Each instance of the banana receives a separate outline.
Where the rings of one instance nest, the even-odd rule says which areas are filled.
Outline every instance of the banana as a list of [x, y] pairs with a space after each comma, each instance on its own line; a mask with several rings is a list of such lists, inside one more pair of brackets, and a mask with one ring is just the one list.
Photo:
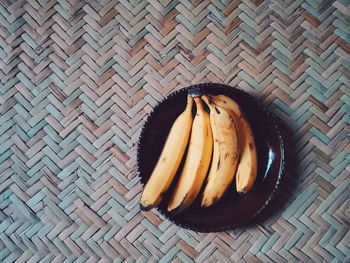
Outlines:
[[256, 179], [258, 162], [257, 161], [257, 153], [255, 144], [254, 137], [252, 130], [239, 105], [235, 101], [228, 97], [224, 95], [217, 95], [215, 96], [209, 95], [210, 101], [223, 108], [227, 110], [231, 115], [234, 119], [236, 124], [237, 129], [239, 146], [240, 150], [240, 161], [237, 169], [236, 180], [236, 188], [237, 192], [245, 193], [249, 191], [253, 186]]
[[159, 204], [162, 199], [164, 194], [168, 189], [179, 167], [187, 147], [191, 131], [193, 119], [192, 113], [193, 99], [190, 95], [187, 98], [187, 104], [184, 112], [179, 115], [173, 124], [168, 135], [160, 156], [150, 177], [144, 188], [141, 198], [140, 205], [141, 210], [147, 211]]
[[213, 136], [213, 155], [210, 169], [206, 185], [203, 194], [201, 206], [206, 207], [210, 206], [216, 202], [221, 198], [232, 182], [234, 178], [238, 164], [239, 154], [237, 142], [237, 134], [234, 121], [230, 114], [224, 109], [212, 103], [207, 96], [202, 96], [203, 100], [206, 102], [210, 109], [210, 119]]
[[179, 180], [176, 185], [168, 206], [168, 211], [175, 213], [179, 213], [183, 211], [191, 205], [197, 196], [201, 188], [209, 168], [212, 154], [213, 142], [209, 115], [204, 108], [200, 98], [194, 98], [197, 110], [196, 115], [193, 122], [189, 146], [183, 169], [181, 172]]

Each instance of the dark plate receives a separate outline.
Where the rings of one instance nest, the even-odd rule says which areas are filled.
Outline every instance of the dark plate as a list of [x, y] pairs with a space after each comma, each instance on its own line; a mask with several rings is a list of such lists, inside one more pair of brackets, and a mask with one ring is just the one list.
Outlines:
[[243, 91], [226, 85], [209, 83], [211, 84], [201, 84], [189, 87], [173, 93], [156, 106], [144, 125], [141, 133], [137, 151], [138, 177], [139, 175], [142, 185], [146, 183], [154, 167], [159, 156], [167, 135], [173, 122], [180, 113], [185, 109], [187, 94], [196, 90], [209, 94], [223, 94], [232, 98], [239, 104], [246, 115], [252, 127], [256, 142], [258, 157], [258, 170], [257, 179], [252, 190], [244, 195], [238, 194], [235, 190], [235, 185], [232, 185], [220, 201], [216, 204], [208, 208], [201, 208], [199, 204], [199, 198], [186, 210], [182, 213], [174, 215], [165, 210], [169, 200], [169, 195], [173, 190], [178, 174], [167, 194], [157, 208], [168, 219], [181, 227], [201, 232], [210, 232], [228, 230], [247, 222], [260, 213], [269, 203], [278, 186], [284, 170], [284, 144], [276, 122], [269, 112], [262, 108], [255, 99]]

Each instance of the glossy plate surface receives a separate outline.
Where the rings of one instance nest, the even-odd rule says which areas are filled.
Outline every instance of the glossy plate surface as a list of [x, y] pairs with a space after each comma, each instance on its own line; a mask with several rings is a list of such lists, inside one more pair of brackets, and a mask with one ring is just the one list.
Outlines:
[[[188, 209], [181, 213], [176, 215], [170, 214], [166, 209], [169, 200], [169, 196], [173, 189], [178, 177], [179, 172], [173, 182], [167, 194], [157, 208], [168, 219], [181, 227], [201, 232], [207, 232], [228, 230], [247, 222], [253, 218], [263, 210], [269, 203], [273, 195], [277, 189], [284, 170], [284, 144], [276, 122], [269, 112], [263, 109], [254, 98], [241, 90], [226, 85], [209, 83], [211, 84], [201, 84], [189, 87], [173, 93], [156, 106], [153, 111], [147, 119], [142, 130], [138, 146], [137, 156], [138, 174], [142, 184], [146, 183], [155, 165], [165, 141], [167, 135], [173, 122], [180, 113], [185, 109], [187, 96], [188, 92], [194, 92], [198, 91], [208, 94], [223, 94], [228, 96], [235, 100], [241, 107], [250, 123], [254, 133], [258, 156], [258, 170], [257, 179], [252, 190], [245, 195], [241, 195], [236, 192], [234, 183], [219, 202], [211, 207], [207, 208], [201, 208], [199, 204], [200, 198], [197, 197], [196, 201]], [[198, 195], [201, 197], [202, 192]]]

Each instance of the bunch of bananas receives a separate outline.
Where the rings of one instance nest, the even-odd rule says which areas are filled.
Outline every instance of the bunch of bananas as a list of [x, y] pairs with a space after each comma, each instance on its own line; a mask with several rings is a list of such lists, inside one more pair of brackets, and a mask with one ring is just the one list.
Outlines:
[[[257, 174], [257, 153], [252, 130], [239, 105], [232, 99], [224, 95], [203, 95], [199, 97], [188, 95], [186, 108], [177, 118], [171, 128], [157, 163], [142, 193], [140, 207], [146, 211], [158, 205], [162, 200], [164, 194], [169, 188], [180, 166], [182, 159], [185, 158], [183, 167], [168, 204], [168, 211], [175, 213], [180, 213], [190, 206], [197, 197], [204, 184], [204, 189], [201, 203], [201, 207], [208, 207], [219, 201], [236, 177], [236, 191], [242, 193], [246, 193], [252, 188]], [[193, 118], [192, 110], [194, 102], [196, 106], [196, 113]], [[204, 102], [208, 107], [210, 114], [205, 109]], [[185, 153], [188, 146], [187, 155]]]

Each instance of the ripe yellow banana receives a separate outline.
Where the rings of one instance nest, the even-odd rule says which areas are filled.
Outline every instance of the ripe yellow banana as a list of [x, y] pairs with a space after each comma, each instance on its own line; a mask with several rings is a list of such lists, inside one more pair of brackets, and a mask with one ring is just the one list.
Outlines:
[[176, 119], [171, 128], [157, 163], [145, 187], [141, 196], [140, 207], [142, 210], [146, 211], [158, 205], [162, 199], [164, 194], [168, 189], [179, 167], [188, 144], [192, 126], [193, 118], [192, 114], [193, 98], [188, 95], [186, 109]]
[[236, 180], [236, 188], [237, 192], [245, 193], [249, 191], [253, 186], [256, 179], [258, 162], [257, 161], [257, 153], [253, 133], [248, 121], [245, 117], [239, 105], [235, 101], [228, 97], [224, 95], [209, 96], [209, 97], [212, 102], [228, 111], [234, 119], [236, 124], [238, 136], [238, 142], [240, 150], [240, 161], [237, 169]]
[[201, 207], [206, 207], [210, 206], [220, 199], [231, 184], [236, 173], [239, 157], [236, 128], [234, 121], [230, 114], [224, 109], [211, 102], [207, 96], [202, 96], [203, 100], [206, 102], [210, 109], [210, 118], [213, 137], [213, 154], [211, 166], [202, 199]]
[[191, 205], [197, 196], [201, 188], [209, 168], [212, 155], [213, 141], [209, 115], [204, 108], [200, 98], [194, 98], [197, 110], [193, 123], [191, 134], [189, 147], [186, 159], [185, 160], [184, 166], [177, 184], [168, 205], [168, 211], [172, 211], [174, 213], [178, 213], [183, 211]]

